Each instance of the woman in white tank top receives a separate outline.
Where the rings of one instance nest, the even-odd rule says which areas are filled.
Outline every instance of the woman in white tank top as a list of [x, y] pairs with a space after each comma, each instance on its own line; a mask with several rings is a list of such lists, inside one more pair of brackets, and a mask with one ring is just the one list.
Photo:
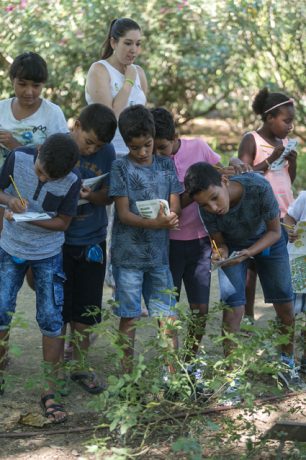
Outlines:
[[[102, 59], [92, 64], [88, 73], [85, 90], [85, 97], [88, 104], [95, 103], [101, 103], [113, 109], [118, 119], [121, 112], [130, 105], [139, 104], [146, 105], [147, 82], [145, 74], [142, 68], [133, 63], [141, 51], [141, 33], [139, 25], [133, 20], [126, 18], [113, 20], [110, 26], [108, 35], [103, 45], [102, 52]], [[117, 156], [127, 154], [128, 150], [117, 128], [113, 143]]]

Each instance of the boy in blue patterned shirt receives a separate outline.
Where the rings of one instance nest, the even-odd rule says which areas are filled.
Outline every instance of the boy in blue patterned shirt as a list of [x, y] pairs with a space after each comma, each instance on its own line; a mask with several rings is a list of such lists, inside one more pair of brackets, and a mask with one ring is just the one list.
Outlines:
[[[120, 333], [129, 339], [129, 346], [124, 349], [125, 356], [123, 362], [124, 371], [131, 371], [135, 334], [135, 320], [141, 315], [141, 295], [146, 285], [145, 301], [150, 315], [158, 318], [160, 323], [175, 316], [173, 309], [176, 299], [163, 291], [173, 289], [173, 282], [169, 267], [168, 254], [168, 230], [178, 227], [178, 215], [180, 211], [179, 195], [183, 190], [177, 178], [171, 159], [153, 155], [155, 128], [153, 116], [146, 108], [140, 105], [135, 105], [124, 110], [119, 117], [119, 126], [120, 132], [129, 149], [129, 153], [121, 159], [114, 162], [112, 166], [110, 181], [110, 196], [114, 198], [115, 204], [115, 214], [112, 241], [111, 257], [116, 288], [115, 299], [118, 305], [114, 312], [120, 317]], [[156, 219], [146, 219], [140, 216], [135, 202], [150, 199], [163, 199], [169, 201], [170, 215], [166, 216], [163, 211], [162, 204]], [[176, 347], [176, 339], [173, 335], [173, 343]]]

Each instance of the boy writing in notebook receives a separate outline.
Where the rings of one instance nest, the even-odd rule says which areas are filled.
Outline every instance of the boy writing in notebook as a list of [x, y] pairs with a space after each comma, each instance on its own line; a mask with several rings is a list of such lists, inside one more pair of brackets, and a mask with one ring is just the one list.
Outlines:
[[[42, 332], [43, 358], [46, 365], [46, 382], [41, 401], [46, 417], [56, 424], [67, 419], [63, 405], [56, 403], [54, 383], [56, 366], [60, 358], [62, 343], [61, 335], [63, 324], [62, 314], [64, 273], [63, 273], [61, 248], [64, 241], [64, 232], [68, 227], [76, 210], [80, 187], [80, 178], [72, 170], [78, 160], [79, 150], [76, 144], [70, 136], [65, 134], [53, 134], [38, 149], [29, 147], [19, 146], [8, 155], [0, 174], [0, 203], [9, 208], [1, 236], [0, 247], [0, 390], [4, 391], [4, 364], [8, 346], [9, 330], [12, 317], [15, 310], [17, 294], [21, 287], [28, 268], [32, 269], [36, 295], [37, 321]], [[19, 223], [12, 221], [12, 211], [18, 213], [26, 211], [49, 213], [50, 219], [41, 221]], [[19, 193], [11, 186], [11, 175]]]
[[[293, 296], [288, 255], [285, 240], [280, 228], [279, 208], [270, 185], [262, 176], [253, 173], [249, 173], [228, 178], [220, 174], [217, 170], [207, 163], [201, 162], [193, 165], [188, 169], [185, 179], [185, 187], [191, 198], [199, 204], [201, 214], [209, 233], [216, 243], [218, 250], [213, 251], [213, 259], [227, 258], [234, 251], [238, 251], [240, 257], [223, 266], [219, 273], [219, 280], [221, 299], [228, 307], [223, 311], [223, 330], [232, 333], [239, 332], [245, 306], [245, 288], [247, 264], [250, 257], [254, 258], [264, 294], [265, 301], [273, 304], [281, 324], [281, 333], [289, 335], [289, 343], [282, 345], [281, 361], [287, 366], [287, 372], [283, 372], [279, 376], [287, 386], [300, 386], [301, 382], [295, 367], [293, 352], [293, 333], [294, 325]], [[228, 340], [224, 340], [225, 352], [229, 353], [233, 344]]]

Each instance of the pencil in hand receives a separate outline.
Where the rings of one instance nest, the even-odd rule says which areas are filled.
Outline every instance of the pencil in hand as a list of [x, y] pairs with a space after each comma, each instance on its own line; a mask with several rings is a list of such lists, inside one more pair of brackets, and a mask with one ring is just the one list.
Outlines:
[[14, 180], [12, 176], [13, 175], [9, 175], [9, 177], [16, 192], [18, 197], [19, 197], [21, 203], [24, 208], [26, 207], [26, 203], [23, 199]]
[[294, 230], [295, 226], [293, 225], [289, 225], [282, 222], [280, 224], [285, 227], [289, 229]]
[[211, 238], [211, 242], [218, 255], [221, 260], [222, 258], [222, 257], [218, 247], [214, 239]]

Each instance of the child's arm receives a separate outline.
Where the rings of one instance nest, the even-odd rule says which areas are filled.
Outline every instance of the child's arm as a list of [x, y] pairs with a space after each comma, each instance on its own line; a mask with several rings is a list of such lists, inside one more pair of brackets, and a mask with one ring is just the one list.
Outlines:
[[128, 197], [114, 197], [114, 200], [119, 219], [122, 223], [127, 225], [149, 229], [172, 229], [177, 228], [179, 223], [177, 215], [175, 212], [171, 211], [169, 216], [165, 216], [163, 211], [163, 207], [161, 203], [160, 210], [158, 216], [154, 219], [145, 219], [140, 216], [133, 213], [129, 210], [129, 201]]
[[66, 231], [71, 223], [72, 217], [73, 216], [69, 216], [60, 214], [55, 217], [47, 220], [46, 220], [31, 222], [31, 224], [48, 230], [57, 231]]
[[178, 216], [181, 214], [181, 208], [180, 199], [180, 195], [176, 194], [170, 194], [169, 203], [170, 211], [174, 213]]
[[256, 145], [254, 137], [250, 132], [243, 137], [238, 150], [238, 156], [244, 163], [248, 163], [252, 166], [254, 171], [263, 171], [265, 172], [269, 170], [271, 164], [280, 157], [285, 148], [282, 144], [275, 147], [272, 153], [268, 158], [261, 162], [255, 165], [253, 165], [256, 154]]
[[12, 212], [21, 213], [26, 211], [27, 205], [27, 200], [23, 199], [24, 204], [25, 202], [25, 206], [22, 204], [20, 199], [14, 196], [9, 194], [2, 191], [0, 191], [0, 204], [7, 206]]
[[284, 217], [284, 227], [288, 235], [289, 242], [294, 242], [297, 238], [298, 235], [297, 234], [295, 226], [297, 222], [296, 220], [287, 213]]
[[254, 166], [254, 161], [256, 154], [256, 145], [254, 137], [251, 133], [247, 133], [243, 138], [239, 146], [238, 151], [238, 158], [244, 163], [248, 164], [252, 166], [254, 171], [265, 171], [269, 169], [269, 164], [265, 161], [261, 162]]
[[109, 188], [106, 184], [104, 185], [103, 185], [101, 189], [96, 191], [92, 191], [89, 187], [82, 187], [80, 191], [80, 198], [88, 200], [91, 203], [97, 206], [103, 206], [111, 204], [113, 202], [113, 198], [109, 197], [108, 192]]
[[[253, 168], [253, 163], [255, 158], [256, 152], [256, 144], [253, 135], [249, 133], [245, 135], [241, 141], [241, 142], [238, 149], [238, 157], [242, 162], [251, 165]], [[258, 167], [257, 170], [259, 169]]]
[[277, 217], [264, 223], [266, 223], [267, 230], [261, 238], [248, 248], [243, 249], [238, 253], [242, 256], [228, 263], [223, 266], [229, 266], [237, 264], [242, 262], [245, 260], [258, 254], [278, 241], [281, 235], [281, 230], [279, 217]]
[[296, 177], [296, 167], [297, 153], [295, 150], [291, 150], [289, 154], [286, 157], [287, 162], [288, 160], [288, 171], [291, 181], [291, 183], [293, 183]]
[[281, 229], [279, 217], [273, 219], [265, 222], [267, 230], [262, 237], [258, 240], [252, 245], [244, 251], [248, 251], [248, 257], [251, 257], [257, 255], [265, 249], [271, 246], [279, 240], [281, 236]]
[[11, 211], [15, 212], [20, 213], [25, 211], [27, 207], [27, 201], [23, 196], [21, 201], [20, 198], [10, 194], [4, 191], [12, 184], [12, 177], [14, 178], [15, 153], [13, 150], [8, 156], [5, 161], [1, 169], [0, 174], [0, 203], [8, 207]]
[[0, 144], [3, 144], [8, 150], [12, 150], [22, 145], [22, 144], [15, 139], [12, 135], [10, 131], [2, 129], [0, 129]]

